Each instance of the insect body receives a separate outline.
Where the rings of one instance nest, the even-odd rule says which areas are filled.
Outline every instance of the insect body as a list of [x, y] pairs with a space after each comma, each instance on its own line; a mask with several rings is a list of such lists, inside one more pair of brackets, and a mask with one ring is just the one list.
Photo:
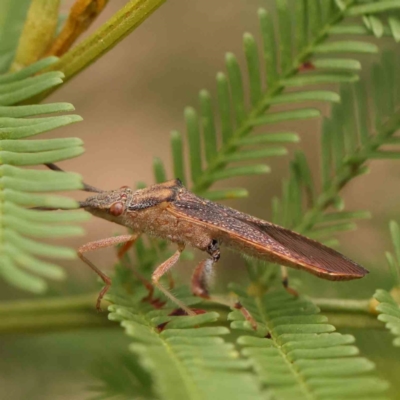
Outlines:
[[178, 250], [154, 271], [151, 282], [190, 315], [191, 311], [159, 283], [159, 279], [175, 264], [186, 245], [192, 246], [208, 253], [209, 257], [198, 265], [193, 273], [192, 284], [193, 294], [208, 298], [207, 277], [220, 256], [220, 246], [226, 246], [236, 251], [263, 260], [294, 268], [301, 269], [328, 280], [348, 280], [364, 277], [368, 271], [336, 251], [321, 244], [289, 230], [205, 199], [198, 197], [186, 189], [179, 180], [172, 180], [140, 190], [133, 191], [127, 187], [112, 191], [100, 193], [81, 202], [81, 207], [94, 215], [130, 228], [133, 233], [90, 243], [79, 249], [80, 257], [101, 276], [106, 285], [100, 294], [97, 305], [111, 284], [110, 279], [95, 267], [83, 254], [84, 252], [125, 242], [124, 251], [135, 241], [140, 234], [145, 233], [174, 242], [178, 245]]

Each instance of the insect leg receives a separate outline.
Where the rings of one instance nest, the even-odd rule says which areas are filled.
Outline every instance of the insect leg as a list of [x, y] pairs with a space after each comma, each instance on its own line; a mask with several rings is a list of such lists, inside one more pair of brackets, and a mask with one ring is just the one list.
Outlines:
[[132, 239], [124, 243], [120, 248], [117, 253], [117, 256], [123, 265], [130, 269], [134, 275], [146, 288], [149, 292], [150, 299], [154, 290], [154, 289], [150, 282], [145, 278], [134, 268], [130, 266], [125, 264], [124, 259], [124, 257], [128, 250], [133, 246], [137, 239], [138, 239], [139, 235], [132, 235]]
[[281, 268], [282, 282], [283, 286], [288, 293], [293, 295], [297, 297], [299, 296], [298, 292], [294, 289], [289, 286], [289, 282], [287, 268], [283, 266], [281, 266]]
[[233, 302], [230, 300], [224, 299], [218, 296], [210, 296], [208, 288], [208, 280], [213, 271], [213, 267], [220, 257], [219, 243], [215, 240], [213, 240], [208, 247], [207, 251], [212, 257], [203, 261], [196, 267], [193, 273], [191, 286], [193, 294], [202, 298], [232, 307], [239, 310], [255, 331], [257, 328], [257, 323], [250, 313], [239, 301]]
[[123, 265], [130, 269], [133, 274], [145, 287], [148, 291], [148, 295], [142, 301], [148, 301], [152, 303], [154, 299], [153, 298], [154, 288], [152, 284], [141, 274], [133, 267], [127, 265], [124, 261], [124, 256], [127, 252], [133, 245], [137, 239], [138, 239], [139, 235], [132, 235], [132, 239], [124, 243], [118, 251], [117, 255], [119, 259]]
[[184, 311], [189, 315], [196, 315], [196, 313], [194, 312], [178, 299], [169, 291], [165, 288], [162, 285], [159, 281], [161, 277], [175, 265], [184, 249], [184, 244], [181, 244], [176, 252], [168, 259], [163, 263], [153, 272], [152, 277], [152, 281], [155, 286], [167, 297], [176, 304]]
[[193, 294], [200, 297], [208, 299], [210, 298], [208, 288], [208, 282], [211, 275], [213, 271], [214, 264], [219, 260], [220, 256], [219, 244], [216, 240], [212, 240], [210, 244], [207, 249], [208, 254], [210, 254], [211, 258], [205, 260], [200, 263], [195, 269], [192, 276], [191, 286]]
[[128, 242], [136, 239], [138, 237], [135, 235], [121, 235], [115, 237], [107, 238], [96, 241], [90, 242], [80, 247], [77, 252], [82, 261], [84, 261], [94, 272], [98, 274], [103, 281], [105, 285], [103, 289], [99, 293], [96, 305], [97, 310], [101, 311], [100, 305], [102, 299], [109, 289], [111, 285], [111, 279], [98, 268], [88, 259], [83, 255], [84, 253], [107, 247], [113, 246], [117, 244]]

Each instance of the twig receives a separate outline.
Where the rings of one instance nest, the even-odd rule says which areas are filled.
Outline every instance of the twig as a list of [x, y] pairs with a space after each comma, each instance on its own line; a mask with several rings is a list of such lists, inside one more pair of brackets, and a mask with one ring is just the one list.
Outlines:
[[[73, 329], [100, 328], [110, 328], [119, 326], [107, 320], [107, 313], [97, 313], [95, 306], [96, 294], [29, 300], [22, 300], [0, 303], [0, 333], [36, 333], [54, 331], [63, 331]], [[329, 322], [340, 328], [384, 328], [383, 324], [376, 320], [374, 312], [369, 306], [369, 300], [357, 300], [317, 298], [312, 300], [329, 319]], [[211, 302], [203, 302], [202, 308], [224, 313], [228, 308]]]

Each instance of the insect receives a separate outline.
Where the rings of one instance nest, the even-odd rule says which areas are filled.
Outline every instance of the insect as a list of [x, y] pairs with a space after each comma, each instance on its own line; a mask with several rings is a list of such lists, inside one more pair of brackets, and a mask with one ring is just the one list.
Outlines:
[[86, 190], [99, 192], [80, 203], [80, 207], [96, 216], [129, 228], [134, 233], [105, 239], [89, 243], [79, 248], [78, 253], [81, 259], [93, 269], [101, 278], [105, 285], [98, 297], [96, 308], [100, 308], [101, 300], [111, 285], [111, 280], [90, 261], [84, 256], [86, 252], [118, 244], [126, 243], [121, 249], [120, 255], [128, 249], [142, 233], [165, 239], [178, 245], [176, 252], [156, 269], [152, 275], [152, 283], [188, 314], [193, 315], [192, 311], [160, 283], [160, 278], [176, 264], [185, 246], [189, 245], [207, 253], [207, 258], [198, 264], [193, 273], [191, 287], [194, 294], [203, 298], [210, 298], [207, 282], [209, 276], [220, 257], [220, 246], [226, 246], [235, 251], [263, 260], [294, 268], [304, 270], [327, 280], [348, 280], [362, 278], [368, 271], [338, 252], [315, 241], [279, 226], [197, 196], [185, 188], [179, 179], [176, 179], [135, 191], [125, 186], [113, 191], [101, 191], [86, 184]]

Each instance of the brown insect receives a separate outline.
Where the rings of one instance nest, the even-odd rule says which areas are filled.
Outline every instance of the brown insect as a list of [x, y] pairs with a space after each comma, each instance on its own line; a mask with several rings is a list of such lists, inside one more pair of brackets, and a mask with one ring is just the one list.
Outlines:
[[[336, 251], [317, 242], [284, 228], [199, 197], [189, 191], [176, 179], [135, 191], [127, 187], [105, 192], [86, 185], [85, 190], [100, 192], [80, 203], [81, 207], [95, 216], [111, 221], [131, 229], [133, 234], [117, 236], [89, 243], [81, 247], [78, 251], [79, 257], [101, 277], [105, 284], [96, 302], [99, 309], [101, 300], [111, 285], [111, 280], [84, 256], [85, 252], [119, 244], [126, 243], [120, 250], [119, 257], [133, 244], [140, 234], [144, 233], [176, 243], [178, 247], [177, 251], [157, 268], [152, 275], [152, 283], [189, 315], [194, 313], [159, 282], [160, 278], [175, 265], [187, 244], [208, 253], [208, 257], [196, 267], [193, 274], [191, 286], [194, 294], [204, 298], [210, 298], [207, 284], [208, 278], [215, 264], [220, 259], [220, 245], [226, 246], [238, 252], [263, 260], [306, 271], [327, 280], [348, 280], [362, 278], [368, 271]], [[287, 277], [283, 283], [287, 288]]]

